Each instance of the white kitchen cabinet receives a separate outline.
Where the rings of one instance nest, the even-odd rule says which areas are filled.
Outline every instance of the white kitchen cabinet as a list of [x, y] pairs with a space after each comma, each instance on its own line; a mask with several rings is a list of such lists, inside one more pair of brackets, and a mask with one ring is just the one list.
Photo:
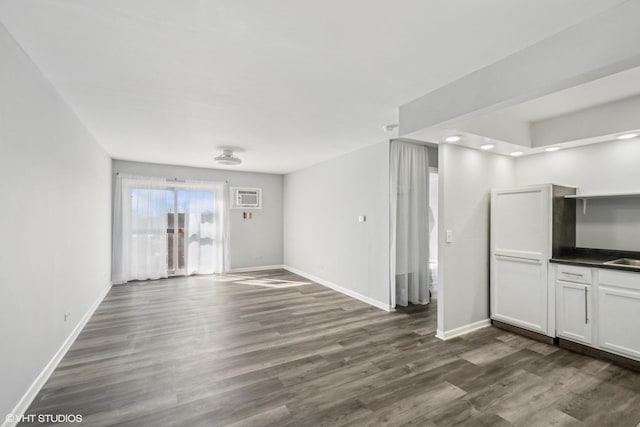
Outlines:
[[593, 317], [592, 289], [591, 285], [569, 282], [558, 280], [556, 283], [556, 318], [557, 336], [589, 345], [593, 343], [593, 335], [592, 331]]
[[493, 261], [492, 317], [494, 319], [543, 334], [547, 334], [547, 264], [538, 260], [496, 255]]
[[554, 312], [553, 300], [555, 299], [554, 282], [548, 280], [548, 261], [556, 247], [571, 247], [575, 245], [575, 232], [555, 230], [553, 224], [575, 223], [575, 206], [564, 202], [564, 195], [575, 194], [575, 189], [550, 184], [509, 189], [493, 190], [491, 196], [491, 275], [490, 279], [491, 301], [491, 318], [495, 320], [550, 336], [555, 336], [555, 316], [549, 316], [550, 311]]
[[640, 310], [640, 273], [627, 272], [608, 270], [600, 270], [600, 277], [598, 289], [598, 316], [597, 320], [598, 330], [598, 344], [601, 349], [610, 351], [621, 355], [640, 360]]

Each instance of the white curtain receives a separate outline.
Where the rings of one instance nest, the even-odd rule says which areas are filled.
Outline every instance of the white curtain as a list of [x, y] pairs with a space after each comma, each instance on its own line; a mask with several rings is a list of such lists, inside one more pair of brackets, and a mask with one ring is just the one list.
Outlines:
[[[229, 192], [226, 183], [213, 183], [208, 185], [201, 185], [202, 191], [178, 191], [178, 197], [185, 211], [185, 274], [220, 274], [229, 270], [228, 246], [229, 240], [228, 214], [229, 200]], [[211, 198], [204, 196], [202, 194], [210, 194]]]
[[[167, 214], [168, 196], [166, 180], [161, 178], [127, 177], [119, 175], [116, 179], [114, 199], [113, 245], [112, 263], [112, 282], [117, 283], [124, 283], [130, 280], [155, 279], [168, 277], [167, 264], [167, 231], [168, 223]], [[133, 193], [134, 187], [141, 190]]]
[[392, 141], [390, 161], [391, 181], [390, 190], [391, 246], [390, 255], [392, 290], [395, 289], [395, 305], [405, 306], [409, 303], [424, 304], [429, 302], [429, 182], [428, 147], [400, 141]]
[[184, 268], [179, 271], [183, 274], [206, 274], [227, 272], [229, 264], [229, 248], [228, 215], [229, 203], [227, 183], [193, 181], [183, 182], [169, 181], [165, 178], [132, 176], [119, 174], [117, 178], [114, 195], [112, 273], [112, 282], [118, 284], [133, 280], [157, 279], [169, 276], [168, 256], [170, 235], [167, 230], [174, 227], [168, 220], [176, 215], [184, 215], [184, 224], [178, 224], [184, 231], [185, 237], [179, 252], [184, 254]]

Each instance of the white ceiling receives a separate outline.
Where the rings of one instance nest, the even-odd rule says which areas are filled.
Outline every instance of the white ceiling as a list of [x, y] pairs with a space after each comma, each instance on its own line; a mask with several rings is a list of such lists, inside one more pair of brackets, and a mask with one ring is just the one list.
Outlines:
[[113, 158], [214, 168], [213, 158], [222, 144], [243, 147], [243, 165], [234, 169], [286, 173], [394, 136], [381, 130], [382, 125], [396, 122], [398, 106], [545, 38], [623, 1], [619, 0], [404, 0], [400, 2], [388, 0], [273, 0], [189, 0], [0, 0], [0, 20]]

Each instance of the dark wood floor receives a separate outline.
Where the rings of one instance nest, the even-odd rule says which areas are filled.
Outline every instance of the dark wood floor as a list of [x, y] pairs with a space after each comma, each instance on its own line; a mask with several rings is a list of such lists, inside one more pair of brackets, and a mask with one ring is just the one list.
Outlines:
[[467, 426], [550, 425], [636, 426], [640, 421], [640, 374], [594, 359], [534, 341], [490, 327], [443, 343], [435, 337], [436, 307], [405, 313], [387, 313], [281, 270], [226, 278], [196, 277], [137, 283], [113, 288], [26, 413], [83, 414], [83, 425], [158, 426], [232, 425], [237, 426], [307, 426], [368, 425]]

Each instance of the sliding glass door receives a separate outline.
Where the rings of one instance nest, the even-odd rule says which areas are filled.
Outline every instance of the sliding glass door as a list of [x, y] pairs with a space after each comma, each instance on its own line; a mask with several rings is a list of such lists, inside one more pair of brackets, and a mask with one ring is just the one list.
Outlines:
[[214, 245], [213, 237], [215, 232], [214, 223], [214, 212], [215, 206], [214, 193], [209, 191], [174, 189], [175, 202], [173, 209], [168, 215], [169, 224], [168, 231], [168, 239], [173, 241], [169, 244], [171, 250], [167, 259], [169, 272], [174, 275], [194, 274], [203, 271], [213, 271], [213, 262], [215, 255], [213, 251]]
[[229, 267], [229, 189], [226, 182], [187, 181], [174, 181], [167, 178], [117, 175], [114, 197], [113, 250], [112, 257], [112, 281], [119, 284], [132, 280], [156, 279], [179, 275], [225, 273]]
[[168, 274], [171, 276], [184, 274], [184, 235], [185, 231], [184, 212], [179, 212], [178, 205], [178, 192], [171, 189], [171, 202], [168, 207], [167, 220], [167, 266]]
[[131, 192], [130, 233], [130, 240], [129, 253], [127, 258], [129, 271], [133, 272], [133, 278], [157, 278], [166, 277], [167, 231], [167, 210], [172, 198], [172, 192], [164, 189], [142, 188], [133, 188]]
[[132, 188], [131, 195], [131, 229], [132, 267], [138, 272], [141, 265], [146, 265], [145, 274], [155, 277], [154, 271], [166, 271], [168, 276], [184, 275], [213, 270], [214, 218], [214, 193], [210, 191], [188, 190], [172, 188], [162, 189]]

